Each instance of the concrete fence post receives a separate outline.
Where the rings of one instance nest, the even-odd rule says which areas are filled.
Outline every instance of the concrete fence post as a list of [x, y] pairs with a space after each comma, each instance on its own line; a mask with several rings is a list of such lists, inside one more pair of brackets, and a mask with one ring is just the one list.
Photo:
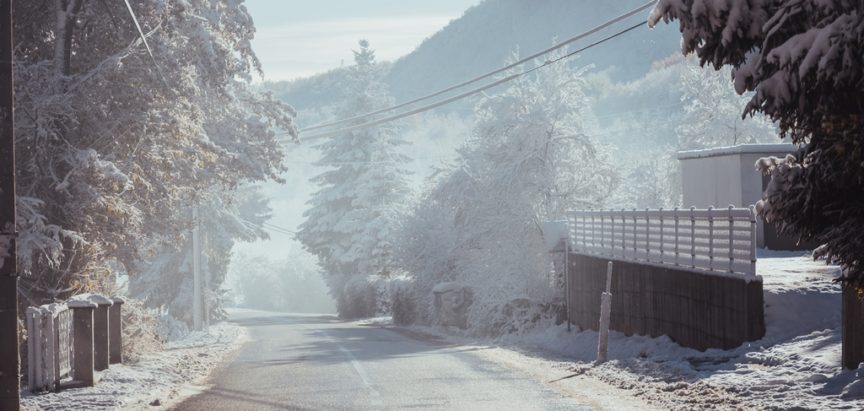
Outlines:
[[28, 336], [27, 340], [28, 378], [28, 386], [32, 392], [38, 391], [41, 387], [42, 382], [41, 379], [42, 362], [41, 349], [41, 311], [36, 307], [28, 307], [26, 310], [26, 324]]
[[95, 382], [94, 367], [94, 331], [93, 327], [94, 317], [94, 311], [98, 305], [87, 300], [70, 300], [67, 305], [73, 312], [73, 362], [72, 369], [73, 379], [81, 383], [86, 386], [93, 386]]
[[109, 310], [109, 342], [110, 346], [109, 351], [109, 363], [112, 364], [123, 363], [122, 350], [122, 307], [126, 300], [121, 297], [115, 296], [111, 298], [113, 304]]
[[113, 305], [113, 301], [102, 296], [92, 295], [90, 300], [97, 304], [94, 314], [93, 331], [94, 329], [94, 364], [95, 370], [99, 371], [107, 369], [110, 363], [110, 333], [109, 310]]

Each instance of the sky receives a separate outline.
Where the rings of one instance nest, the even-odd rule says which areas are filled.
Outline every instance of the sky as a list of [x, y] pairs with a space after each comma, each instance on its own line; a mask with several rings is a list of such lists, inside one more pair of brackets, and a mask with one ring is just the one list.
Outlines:
[[461, 16], [465, 10], [482, 0], [281, 0], [247, 0], [246, 4], [258, 30], [252, 45], [262, 63], [265, 80], [288, 80], [312, 75], [350, 63], [353, 58], [352, 49], [356, 49], [358, 40], [365, 38], [370, 41], [380, 61], [394, 60], [410, 52], [425, 39], [444, 27], [450, 21]]

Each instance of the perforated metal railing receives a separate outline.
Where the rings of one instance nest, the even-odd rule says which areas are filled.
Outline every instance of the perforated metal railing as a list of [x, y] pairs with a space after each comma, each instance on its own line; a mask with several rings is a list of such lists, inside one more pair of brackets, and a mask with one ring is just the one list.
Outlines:
[[570, 239], [569, 246], [572, 252], [621, 260], [674, 266], [690, 269], [737, 274], [751, 276], [755, 275], [756, 217], [754, 208], [729, 208], [686, 209], [606, 210], [581, 210], [568, 212]]

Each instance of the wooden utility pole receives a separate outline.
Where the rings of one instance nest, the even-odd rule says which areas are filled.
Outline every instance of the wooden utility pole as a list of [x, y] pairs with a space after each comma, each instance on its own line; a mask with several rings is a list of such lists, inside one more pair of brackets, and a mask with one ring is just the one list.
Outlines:
[[15, 241], [15, 167], [14, 150], [12, 36], [12, 0], [0, 0], [0, 410], [18, 410], [20, 406], [20, 362], [18, 340], [17, 285], [17, 263]]

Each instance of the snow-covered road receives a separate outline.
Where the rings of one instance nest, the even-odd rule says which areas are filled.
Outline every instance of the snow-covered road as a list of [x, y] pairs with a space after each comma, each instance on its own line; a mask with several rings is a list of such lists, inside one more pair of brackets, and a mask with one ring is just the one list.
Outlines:
[[[612, 393], [595, 391], [583, 396], [569, 384], [553, 382], [569, 375], [566, 371], [550, 369], [542, 373], [533, 372], [513, 361], [496, 357], [491, 347], [456, 345], [432, 337], [403, 330], [340, 321], [330, 316], [304, 316], [235, 311], [233, 320], [249, 330], [250, 340], [229, 363], [211, 376], [209, 389], [179, 405], [178, 410], [298, 409], [495, 409], [586, 409], [609, 406], [605, 401], [597, 402], [596, 396], [608, 398]], [[639, 403], [623, 403], [638, 408]]]

